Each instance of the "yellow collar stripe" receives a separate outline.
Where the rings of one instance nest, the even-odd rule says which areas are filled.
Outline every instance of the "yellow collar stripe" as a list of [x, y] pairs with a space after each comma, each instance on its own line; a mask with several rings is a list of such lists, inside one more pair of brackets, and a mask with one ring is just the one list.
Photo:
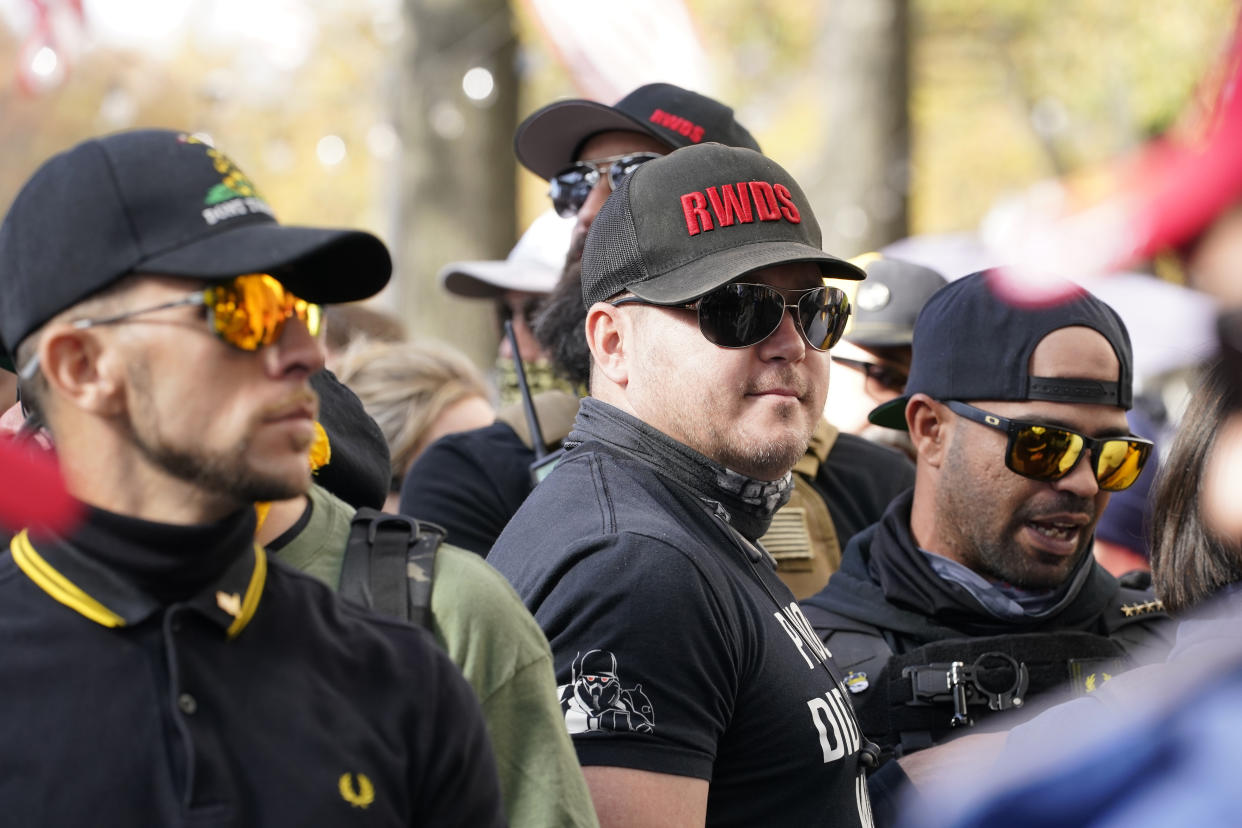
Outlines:
[[256, 544], [254, 548], [255, 552], [255, 561], [251, 578], [242, 605], [241, 612], [228, 628], [227, 633], [228, 637], [232, 638], [239, 634], [249, 622], [257, 609], [262, 592], [265, 584], [267, 567], [266, 554], [263, 548]]
[[23, 529], [11, 542], [10, 546], [15, 562], [28, 577], [51, 597], [89, 619], [105, 627], [118, 627], [126, 625], [124, 619], [91, 597], [49, 564], [37, 553], [29, 540], [27, 530]]

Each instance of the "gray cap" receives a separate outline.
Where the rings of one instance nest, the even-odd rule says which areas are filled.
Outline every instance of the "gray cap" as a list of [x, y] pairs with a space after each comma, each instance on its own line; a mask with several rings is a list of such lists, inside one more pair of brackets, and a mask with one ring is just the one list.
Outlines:
[[866, 271], [867, 279], [858, 288], [854, 305], [854, 323], [844, 339], [853, 344], [865, 348], [897, 347], [911, 344], [917, 316], [931, 295], [948, 283], [938, 271], [900, 259], [886, 258], [874, 253], [852, 260]]

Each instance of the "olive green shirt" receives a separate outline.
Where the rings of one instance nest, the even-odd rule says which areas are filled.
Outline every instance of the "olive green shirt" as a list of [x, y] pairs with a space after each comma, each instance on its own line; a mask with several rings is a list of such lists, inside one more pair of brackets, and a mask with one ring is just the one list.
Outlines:
[[[598, 826], [594, 808], [565, 724], [557, 694], [551, 652], [544, 635], [506, 579], [475, 553], [442, 543], [436, 556], [431, 605], [434, 637], [466, 677], [480, 699], [496, 756], [507, 818], [514, 828], [557, 826]], [[312, 510], [305, 528], [275, 553], [276, 557], [337, 589], [354, 508], [316, 484], [309, 493]]]

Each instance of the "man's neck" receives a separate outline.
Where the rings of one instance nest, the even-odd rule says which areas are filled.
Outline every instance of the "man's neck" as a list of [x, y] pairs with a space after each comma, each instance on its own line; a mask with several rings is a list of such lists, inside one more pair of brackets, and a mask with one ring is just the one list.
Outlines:
[[293, 498], [271, 503], [266, 515], [256, 534], [255, 539], [259, 545], [266, 546], [279, 537], [294, 525], [299, 520], [306, 509], [309, 499], [308, 495], [300, 495]]

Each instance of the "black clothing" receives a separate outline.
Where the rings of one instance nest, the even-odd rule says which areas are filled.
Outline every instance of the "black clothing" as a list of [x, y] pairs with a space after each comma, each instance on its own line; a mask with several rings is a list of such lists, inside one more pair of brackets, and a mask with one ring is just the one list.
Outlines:
[[[529, 467], [535, 455], [510, 426], [499, 422], [480, 429], [450, 434], [433, 443], [413, 464], [402, 485], [399, 512], [444, 526], [450, 542], [486, 556], [507, 523], [532, 490]], [[840, 434], [826, 460], [818, 467], [812, 485], [824, 499], [842, 549], [854, 533], [877, 521], [893, 497], [913, 485], [914, 467], [902, 454], [854, 435]]]
[[460, 674], [424, 632], [340, 603], [325, 586], [271, 559], [253, 541], [255, 512], [249, 508], [208, 526], [168, 526], [89, 509], [85, 523], [69, 539], [16, 536], [0, 560], [0, 638], [5, 648], [0, 685], [0, 795], [7, 825], [193, 825], [198, 826], [503, 825], [494, 761], [476, 700]]
[[[905, 752], [937, 742], [950, 733], [951, 704], [934, 708], [909, 706], [911, 680], [903, 679], [900, 668], [958, 660], [971, 664], [983, 651], [1030, 652], [1030, 695], [1036, 695], [1039, 676], [1053, 676], [1054, 671], [1042, 664], [1056, 662], [1061, 675], [1074, 672], [1067, 660], [1079, 657], [1084, 665], [1104, 660], [1130, 665], [1162, 659], [1172, 641], [1173, 628], [1147, 592], [1123, 587], [1088, 555], [1084, 558], [1046, 610], [1021, 617], [998, 617], [983, 606], [966, 588], [939, 576], [913, 541], [908, 522], [914, 493], [908, 491], [892, 503], [880, 522], [855, 536], [846, 549], [841, 567], [819, 594], [802, 602], [803, 609], [846, 677], [864, 731], [888, 753]], [[1084, 693], [1093, 685], [1094, 668], [1080, 669]], [[935, 655], [925, 660], [918, 648], [930, 648]], [[900, 737], [884, 730], [886, 723], [901, 731]], [[1011, 727], [1016, 709], [1005, 713]], [[1035, 709], [1020, 697], [1027, 714]], [[924, 715], [936, 724], [922, 727]], [[959, 652], [953, 659], [944, 652]], [[1101, 672], [1116, 673], [1115, 666]]]
[[496, 539], [532, 489], [529, 466], [534, 459], [534, 451], [525, 445], [510, 426], [501, 421], [483, 428], [446, 435], [433, 443], [416, 459], [406, 476], [401, 489], [399, 512], [438, 524], [446, 529], [448, 542], [487, 557]]
[[487, 560], [509, 578], [551, 641], [566, 721], [582, 764], [627, 767], [710, 780], [707, 825], [871, 825], [859, 756], [860, 738], [842, 688], [823, 662], [822, 648], [766, 555], [753, 543], [785, 496], [787, 483], [767, 484], [731, 473], [611, 406], [589, 398], [583, 402], [563, 460], [533, 492], [500, 537]]
[[812, 485], [821, 495], [828, 508], [842, 550], [854, 535], [876, 522], [895, 497], [914, 485], [915, 465], [901, 452], [850, 433], [839, 433], [826, 459], [812, 481]]

